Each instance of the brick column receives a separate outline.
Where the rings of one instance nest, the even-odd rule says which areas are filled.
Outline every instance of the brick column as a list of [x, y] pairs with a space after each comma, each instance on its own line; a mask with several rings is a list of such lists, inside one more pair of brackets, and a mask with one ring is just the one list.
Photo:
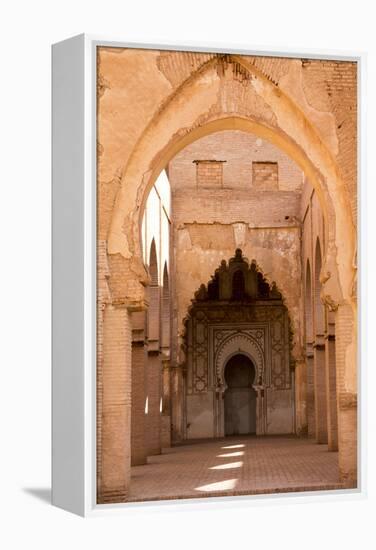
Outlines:
[[314, 378], [314, 362], [313, 343], [307, 343], [306, 348], [306, 358], [307, 380], [307, 413], [308, 433], [308, 437], [315, 438], [316, 436], [315, 401]]
[[103, 320], [103, 367], [102, 378], [103, 382], [102, 397], [102, 423], [101, 492], [98, 496], [98, 502], [122, 502], [127, 500], [130, 482], [131, 410], [131, 326], [128, 312], [125, 307], [116, 307], [109, 305], [104, 309]]
[[315, 423], [316, 433], [315, 435], [317, 443], [322, 444], [328, 442], [327, 424], [327, 407], [326, 388], [325, 365], [325, 345], [323, 336], [317, 334], [316, 340], [313, 346], [314, 350], [314, 378], [315, 400]]
[[338, 419], [339, 435], [338, 439], [339, 449], [339, 461], [340, 477], [345, 486], [351, 488], [357, 486], [357, 396], [349, 392], [345, 392], [339, 396]]
[[145, 373], [147, 361], [145, 341], [145, 311], [132, 313], [131, 317], [132, 321], [132, 405], [131, 432], [131, 465], [138, 465], [146, 463], [145, 433], [145, 412], [146, 390], [146, 378]]
[[328, 433], [328, 451], [338, 451], [338, 433], [337, 410], [337, 398], [336, 375], [336, 365], [335, 342], [335, 324], [328, 322], [328, 328], [325, 338], [326, 379], [327, 411]]
[[337, 387], [337, 395], [338, 405], [337, 409], [338, 419], [338, 439], [340, 479], [348, 487], [357, 487], [357, 400], [356, 387], [349, 389], [350, 385], [346, 380], [346, 376], [351, 379], [351, 374], [347, 370], [351, 368], [356, 369], [356, 364], [345, 364], [349, 346], [351, 346], [356, 333], [353, 326], [354, 320], [354, 314], [350, 305], [340, 305], [336, 314], [336, 365]]
[[147, 403], [146, 426], [146, 451], [147, 455], [155, 455], [161, 453], [161, 413], [160, 409], [161, 399], [161, 393], [162, 371], [161, 356], [159, 350], [153, 351], [148, 350], [147, 370]]
[[162, 361], [162, 405], [161, 428], [161, 448], [171, 447], [171, 430], [170, 387], [170, 362], [169, 358], [163, 358]]

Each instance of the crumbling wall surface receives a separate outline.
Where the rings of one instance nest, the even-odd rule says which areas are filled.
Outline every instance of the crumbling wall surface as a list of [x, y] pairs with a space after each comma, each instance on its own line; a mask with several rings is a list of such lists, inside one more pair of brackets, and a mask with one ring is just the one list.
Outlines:
[[[222, 117], [243, 117], [264, 125], [287, 137], [286, 148], [294, 147], [293, 141], [319, 170], [324, 191], [327, 185], [333, 202], [337, 192], [329, 166], [338, 160], [339, 174], [345, 181], [345, 190], [352, 195], [353, 211], [355, 203], [356, 159], [356, 64], [351, 62], [319, 62], [311, 60], [232, 56], [112, 48], [99, 48], [98, 61], [98, 174], [99, 196], [101, 202], [99, 226], [100, 234], [111, 234], [110, 249], [128, 257], [137, 245], [137, 239], [127, 219], [137, 203], [142, 202], [142, 195], [155, 169], [159, 170], [180, 148], [176, 140], [188, 140], [191, 130], [203, 128], [206, 123]], [[322, 150], [323, 144], [330, 156], [319, 159], [315, 151]], [[310, 132], [315, 144], [309, 144], [303, 136], [303, 132]], [[344, 230], [339, 220], [337, 228], [340, 233]], [[278, 85], [278, 95], [272, 91]], [[310, 122], [304, 124], [302, 116]], [[296, 120], [291, 119], [292, 112]]]
[[[303, 175], [298, 166], [274, 145], [253, 135], [238, 131], [225, 131], [213, 134], [191, 144], [181, 151], [169, 164], [168, 170], [172, 193], [172, 208], [174, 224], [175, 304], [175, 336], [178, 342], [183, 330], [183, 322], [194, 294], [202, 284], [207, 284], [223, 260], [228, 261], [234, 254], [236, 248], [240, 248], [249, 261], [255, 260], [268, 281], [276, 283], [288, 307], [294, 333], [294, 353], [298, 355], [301, 342], [301, 299], [299, 286], [295, 282], [301, 278], [300, 239], [300, 206]], [[261, 190], [252, 182], [252, 163], [261, 159], [265, 162], [272, 161], [278, 164], [278, 189]], [[219, 186], [210, 180], [198, 179], [194, 161], [204, 158], [223, 160], [223, 185]]]
[[196, 164], [199, 160], [222, 161], [223, 177], [223, 188], [251, 190], [254, 186], [252, 168], [254, 163], [272, 162], [278, 164], [278, 188], [283, 191], [299, 191], [302, 186], [302, 170], [285, 153], [266, 140], [255, 135], [235, 130], [228, 130], [206, 136], [194, 142], [179, 152], [169, 166], [169, 178], [174, 181], [174, 189], [197, 187]]
[[300, 251], [300, 226], [265, 228], [249, 228], [246, 223], [232, 222], [229, 216], [227, 224], [185, 224], [176, 229], [175, 234], [175, 305], [174, 309], [176, 317], [175, 324], [177, 331], [176, 336], [181, 336], [183, 329], [183, 320], [187, 314], [189, 305], [200, 285], [209, 282], [215, 271], [220, 266], [222, 259], [228, 261], [234, 254], [236, 248], [240, 246], [244, 255], [250, 261], [255, 259], [263, 274], [269, 282], [275, 282], [282, 294], [289, 312], [295, 337], [293, 343], [299, 346], [301, 323], [301, 304], [300, 287], [295, 282], [301, 278]]

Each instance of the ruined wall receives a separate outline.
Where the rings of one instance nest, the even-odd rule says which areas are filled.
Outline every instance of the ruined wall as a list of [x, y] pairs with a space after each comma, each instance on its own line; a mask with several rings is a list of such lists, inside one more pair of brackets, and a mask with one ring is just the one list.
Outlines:
[[338, 142], [337, 155], [337, 160], [347, 188], [353, 214], [353, 220], [356, 225], [357, 211], [357, 67], [355, 63], [350, 63], [334, 61], [308, 60], [302, 60], [302, 86], [308, 104], [314, 109], [331, 112], [334, 117]]
[[[179, 342], [184, 318], [191, 300], [199, 286], [208, 282], [223, 259], [227, 260], [233, 256], [236, 248], [241, 248], [245, 257], [255, 260], [269, 282], [275, 281], [282, 293], [289, 311], [296, 335], [296, 342], [299, 347], [301, 320], [301, 301], [300, 290], [296, 283], [301, 277], [300, 242], [300, 206], [302, 182], [302, 172], [288, 157], [271, 144], [252, 135], [241, 132], [225, 131], [200, 139], [184, 149], [170, 162], [168, 171], [172, 192], [172, 214], [174, 222], [174, 265], [175, 269], [174, 318], [175, 341]], [[262, 190], [252, 185], [252, 162], [260, 160], [278, 162], [278, 189]], [[204, 182], [198, 187], [195, 161], [203, 158], [223, 160], [223, 186]], [[179, 362], [179, 349], [175, 349], [177, 359]]]
[[[98, 365], [98, 472], [103, 498], [126, 499], [130, 470], [124, 467], [130, 455], [127, 436], [129, 401], [124, 401], [115, 425], [104, 396], [117, 396], [117, 379], [105, 377], [112, 361], [119, 360], [119, 377], [129, 373], [130, 356], [124, 354], [131, 336], [120, 331], [116, 354], [107, 340], [118, 330], [118, 315], [107, 315], [107, 328], [103, 331], [103, 316], [109, 303], [132, 310], [145, 307], [145, 285], [148, 281], [142, 249], [140, 225], [146, 198], [157, 176], [183, 145], [219, 129], [245, 129], [273, 142], [291, 154], [312, 180], [325, 215], [328, 257], [330, 277], [325, 286], [329, 298], [341, 304], [337, 326], [337, 369], [343, 394], [343, 416], [350, 419], [344, 430], [340, 450], [341, 476], [352, 480], [356, 478], [356, 335], [355, 231], [356, 191], [356, 63], [348, 62], [274, 58], [103, 47], [98, 49], [98, 218]], [[280, 201], [282, 211], [288, 207], [292, 216], [298, 216], [299, 210], [291, 196], [281, 194], [294, 191], [280, 188], [278, 196], [267, 202], [268, 226], [261, 228], [254, 197], [245, 223], [239, 222], [239, 211], [229, 216], [229, 227], [222, 226], [251, 260], [257, 252], [263, 272], [280, 282], [295, 324], [299, 322], [298, 292], [282, 287], [290, 266], [296, 264], [299, 227], [293, 220], [281, 218], [276, 202]], [[229, 257], [235, 250], [220, 250], [201, 242], [193, 245], [201, 253], [200, 272], [208, 280], [224, 253]], [[192, 242], [193, 220], [189, 227], [177, 227], [177, 236], [189, 245], [186, 257], [174, 258], [175, 263], [193, 265]], [[111, 435], [105, 436], [108, 425], [119, 438], [118, 454], [111, 463], [105, 462], [112, 452]], [[203, 189], [197, 192], [196, 211], [201, 212], [210, 202]], [[227, 202], [232, 210], [231, 193], [223, 196], [221, 208]], [[175, 316], [186, 308], [187, 294], [183, 308], [174, 304]], [[181, 380], [176, 376], [173, 385], [180, 392]], [[281, 236], [281, 244], [274, 242], [273, 231]], [[126, 378], [124, 392], [130, 392], [130, 379]], [[220, 185], [225, 181], [227, 168], [224, 163], [222, 177]], [[215, 225], [206, 221], [206, 232]], [[185, 195], [192, 202], [191, 192]], [[199, 240], [205, 234], [199, 230]]]
[[[222, 165], [223, 175], [222, 187], [226, 188], [251, 190], [254, 185], [252, 174], [253, 163], [272, 162], [278, 163], [278, 186], [280, 191], [300, 191], [302, 186], [302, 171], [286, 154], [267, 141], [262, 139], [255, 135], [239, 131], [223, 131], [197, 140], [178, 153], [174, 159], [169, 165], [169, 179], [174, 182], [174, 191], [183, 188], [193, 188], [200, 187], [196, 176], [197, 166], [195, 161], [204, 160], [211, 160], [224, 161]], [[210, 182], [207, 177], [204, 183], [206, 187], [210, 186]]]

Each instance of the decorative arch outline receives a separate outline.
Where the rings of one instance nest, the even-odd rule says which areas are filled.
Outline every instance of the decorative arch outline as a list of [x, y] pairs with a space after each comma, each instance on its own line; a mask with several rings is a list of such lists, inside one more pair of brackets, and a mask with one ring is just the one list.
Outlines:
[[258, 381], [264, 377], [265, 365], [265, 357], [263, 352], [256, 340], [250, 335], [244, 332], [239, 332], [229, 336], [220, 346], [216, 352], [215, 361], [215, 370], [217, 378], [217, 383], [222, 389], [226, 389], [227, 385], [225, 381], [224, 372], [226, 365], [230, 358], [237, 354], [242, 354], [247, 356], [252, 362], [255, 368], [255, 382], [258, 383]]

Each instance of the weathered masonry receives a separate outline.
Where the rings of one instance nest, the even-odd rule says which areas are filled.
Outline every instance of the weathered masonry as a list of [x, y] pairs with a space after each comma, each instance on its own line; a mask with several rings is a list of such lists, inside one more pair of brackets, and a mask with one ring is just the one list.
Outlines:
[[97, 341], [97, 502], [120, 502], [128, 500], [131, 483], [131, 465], [144, 465], [148, 457], [178, 442], [243, 434], [291, 434], [312, 439], [338, 454], [340, 481], [345, 488], [357, 486], [357, 406], [356, 155], [357, 63], [100, 47], [98, 51], [98, 254]]
[[[184, 438], [215, 437], [239, 433], [274, 434], [286, 434], [294, 432], [292, 371], [290, 363], [290, 339], [288, 313], [274, 284], [271, 289], [257, 269], [254, 261], [250, 265], [242, 256], [241, 250], [237, 248], [235, 257], [230, 259], [229, 264], [224, 260], [207, 287], [202, 285], [196, 295], [186, 323], [186, 405], [183, 418]], [[243, 357], [248, 358], [251, 379], [247, 383], [237, 382], [232, 374], [242, 362]], [[244, 388], [255, 392], [250, 394], [240, 390]], [[232, 424], [226, 428], [226, 416]]]

